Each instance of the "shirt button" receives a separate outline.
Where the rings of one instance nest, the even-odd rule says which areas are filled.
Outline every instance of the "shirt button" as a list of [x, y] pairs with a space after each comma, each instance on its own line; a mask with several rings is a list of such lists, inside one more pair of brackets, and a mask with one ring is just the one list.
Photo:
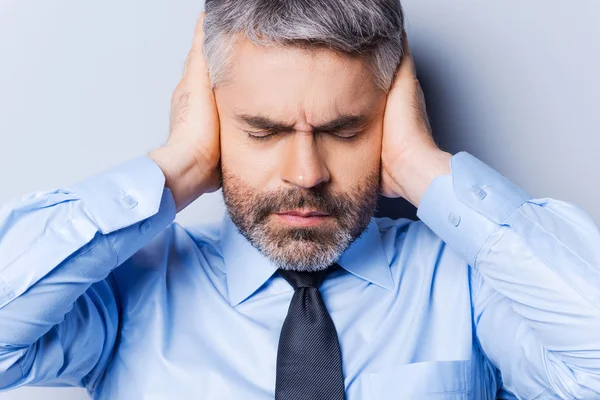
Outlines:
[[9, 299], [13, 299], [15, 297], [15, 293], [13, 291], [9, 291], [11, 292], [8, 292], [8, 297]]
[[146, 233], [147, 233], [151, 230], [152, 226], [152, 222], [150, 220], [146, 220], [140, 227], [140, 231], [145, 234]]
[[472, 191], [475, 195], [475, 196], [481, 200], [482, 200], [487, 196], [487, 192], [483, 189], [479, 187], [474, 187]]
[[121, 199], [121, 204], [125, 207], [129, 209], [132, 209], [138, 205], [138, 201], [133, 196], [126, 194]]
[[448, 216], [448, 219], [451, 224], [456, 227], [460, 224], [461, 218], [461, 217], [451, 212]]

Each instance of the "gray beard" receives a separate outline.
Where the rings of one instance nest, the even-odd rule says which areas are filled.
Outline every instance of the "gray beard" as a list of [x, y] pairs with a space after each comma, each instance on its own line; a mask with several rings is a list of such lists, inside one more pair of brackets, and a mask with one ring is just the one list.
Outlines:
[[248, 232], [242, 232], [248, 241], [279, 268], [287, 270], [304, 271], [317, 271], [326, 269], [337, 260], [356, 238], [347, 231], [340, 229], [336, 230], [330, 238], [325, 241], [318, 240], [307, 230], [291, 229], [279, 235], [270, 233], [266, 226], [255, 226]]
[[[257, 193], [239, 178], [230, 174], [223, 167], [223, 194], [229, 216], [241, 234], [256, 248], [279, 268], [300, 271], [317, 271], [325, 269], [338, 260], [343, 253], [366, 229], [376, 209], [379, 186], [379, 169], [364, 182], [354, 187], [349, 192], [338, 194], [330, 194], [324, 186], [307, 189], [296, 188], [292, 187], [266, 193]], [[304, 207], [328, 213], [334, 218], [335, 226], [329, 223], [322, 227], [297, 227], [273, 226], [271, 219], [274, 212]]]

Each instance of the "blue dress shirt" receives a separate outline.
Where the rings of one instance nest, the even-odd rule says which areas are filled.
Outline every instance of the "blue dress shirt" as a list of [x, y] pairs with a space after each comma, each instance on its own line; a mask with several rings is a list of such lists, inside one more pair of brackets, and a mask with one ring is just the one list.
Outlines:
[[[275, 273], [276, 267], [245, 240], [226, 216], [221, 225], [185, 228], [173, 223], [176, 208], [159, 167], [143, 156], [67, 189], [29, 195], [0, 208], [0, 389], [7, 390], [24, 385], [83, 386], [96, 399], [223, 399], [266, 400], [274, 397], [277, 346], [280, 330], [293, 293], [291, 286]], [[590, 217], [570, 204], [548, 199], [534, 200], [504, 177], [465, 152], [451, 158], [452, 174], [436, 178], [428, 189], [417, 212], [422, 221], [373, 219], [365, 233], [339, 258], [340, 268], [322, 286], [323, 299], [338, 330], [348, 399], [484, 399], [504, 398], [535, 399], [600, 399], [600, 233]]]

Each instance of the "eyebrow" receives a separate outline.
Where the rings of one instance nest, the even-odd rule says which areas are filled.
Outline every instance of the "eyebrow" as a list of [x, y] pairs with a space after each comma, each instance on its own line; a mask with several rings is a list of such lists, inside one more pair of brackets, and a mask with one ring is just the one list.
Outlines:
[[[328, 122], [313, 127], [314, 132], [327, 132], [361, 128], [367, 124], [368, 118], [363, 115], [342, 115]], [[235, 116], [235, 119], [240, 122], [257, 129], [281, 132], [289, 132], [294, 130], [294, 124], [287, 123], [273, 120], [269, 118], [261, 116], [241, 114]]]

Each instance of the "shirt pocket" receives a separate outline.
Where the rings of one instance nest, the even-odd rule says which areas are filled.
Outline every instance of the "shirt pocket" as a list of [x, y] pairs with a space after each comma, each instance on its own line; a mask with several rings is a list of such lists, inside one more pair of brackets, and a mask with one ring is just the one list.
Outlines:
[[471, 399], [472, 378], [471, 373], [471, 360], [466, 360], [456, 361], [422, 362], [404, 365], [385, 372], [375, 373], [370, 373], [362, 378], [364, 399], [425, 399], [448, 400], [466, 400]]

